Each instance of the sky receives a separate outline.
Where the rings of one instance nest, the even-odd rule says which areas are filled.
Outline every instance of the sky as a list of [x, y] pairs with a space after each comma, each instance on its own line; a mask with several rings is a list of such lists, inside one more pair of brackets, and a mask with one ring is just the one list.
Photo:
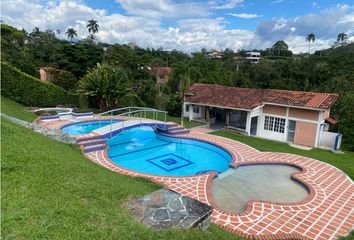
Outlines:
[[224, 50], [228, 48], [236, 51], [242, 49], [265, 49], [271, 47], [277, 40], [283, 40], [289, 45], [289, 49], [296, 53], [308, 52], [308, 44], [305, 40], [306, 35], [314, 32], [316, 39], [311, 48], [313, 51], [331, 46], [340, 32], [348, 33], [349, 41], [354, 41], [354, 0], [334, 0], [206, 0], [65, 0], [1, 0], [1, 20], [5, 23], [31, 32], [34, 28], [60, 30], [59, 38], [66, 38], [65, 32], [67, 28], [72, 27], [77, 30], [79, 40], [88, 36], [86, 25], [88, 20], [93, 19], [97, 20], [99, 25], [98, 38], [100, 42], [125, 44], [133, 42], [142, 47], [162, 48], [167, 51], [175, 49], [186, 52], [198, 51], [203, 48], [208, 49]]

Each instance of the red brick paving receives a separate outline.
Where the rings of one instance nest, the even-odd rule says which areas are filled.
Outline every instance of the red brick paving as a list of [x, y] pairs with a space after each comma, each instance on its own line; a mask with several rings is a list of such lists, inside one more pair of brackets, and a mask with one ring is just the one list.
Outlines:
[[[331, 165], [320, 161], [292, 154], [265, 152], [261, 152], [247, 145], [233, 140], [196, 131], [181, 136], [210, 142], [224, 147], [234, 157], [231, 165], [235, 167], [245, 164], [275, 163], [284, 164], [300, 167], [303, 171], [299, 173], [292, 174], [292, 178], [299, 181], [308, 187], [309, 195], [306, 200], [300, 202], [288, 204], [273, 203], [264, 201], [249, 201], [246, 211], [239, 213], [225, 212], [214, 203], [211, 192], [211, 184], [215, 173], [210, 173], [187, 177], [168, 177], [151, 175], [132, 171], [119, 166], [111, 162], [107, 155], [107, 150], [87, 153], [88, 158], [100, 165], [111, 170], [125, 175], [146, 177], [184, 195], [188, 196], [213, 206], [212, 221], [227, 230], [242, 236], [253, 239], [335, 239], [348, 233], [354, 226], [354, 183], [345, 173]], [[65, 121], [52, 121], [38, 124], [57, 129], [71, 122]], [[92, 120], [92, 118], [84, 120]]]

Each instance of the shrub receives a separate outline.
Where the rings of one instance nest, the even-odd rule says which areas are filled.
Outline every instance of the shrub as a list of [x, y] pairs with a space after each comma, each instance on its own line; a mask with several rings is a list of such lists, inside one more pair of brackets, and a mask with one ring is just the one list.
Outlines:
[[131, 106], [144, 107], [145, 105], [145, 104], [137, 95], [133, 94], [126, 94], [120, 99], [119, 104], [120, 107], [126, 107]]
[[67, 71], [57, 71], [53, 70], [49, 73], [53, 76], [51, 82], [52, 83], [62, 88], [67, 91], [72, 92], [74, 92], [75, 91], [78, 84], [78, 81], [76, 77], [71, 73]]
[[180, 117], [181, 113], [182, 104], [182, 100], [180, 96], [177, 94], [171, 94], [168, 98], [168, 100], [166, 105], [166, 109], [171, 116]]
[[27, 74], [20, 71], [14, 67], [7, 63], [1, 61], [1, 77], [2, 83], [1, 94], [13, 100], [26, 106], [50, 107], [60, 105], [58, 104], [67, 105], [78, 105], [78, 96], [71, 94], [67, 92], [62, 88], [53, 84], [41, 81]]

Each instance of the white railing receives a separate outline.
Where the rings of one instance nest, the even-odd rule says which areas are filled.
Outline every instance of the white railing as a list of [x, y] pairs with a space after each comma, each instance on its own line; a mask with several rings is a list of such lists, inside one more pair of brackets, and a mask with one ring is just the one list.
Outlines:
[[[152, 118], [155, 122], [155, 126], [157, 126], [159, 114], [160, 113], [164, 114], [164, 122], [166, 122], [167, 118], [167, 111], [164, 111], [156, 109], [143, 107], [127, 107], [123, 108], [115, 109], [98, 114], [98, 116], [103, 116], [109, 114], [110, 116], [110, 139], [111, 137], [112, 131], [113, 117], [116, 116], [124, 116], [135, 117], [139, 117], [140, 121], [140, 127], [142, 123], [142, 118], [146, 118], [147, 113], [151, 112], [152, 114]], [[124, 120], [122, 123], [122, 131], [124, 128]], [[122, 111], [126, 111], [122, 113], [120, 113]], [[113, 113], [118, 113], [119, 114], [115, 114]]]

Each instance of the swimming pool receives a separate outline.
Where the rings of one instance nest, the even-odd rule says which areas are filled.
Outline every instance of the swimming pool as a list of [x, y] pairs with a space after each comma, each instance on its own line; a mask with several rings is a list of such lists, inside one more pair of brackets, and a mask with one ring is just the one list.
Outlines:
[[158, 134], [150, 127], [136, 127], [122, 132], [121, 134], [107, 141], [109, 147], [108, 156], [114, 163], [130, 170], [151, 174], [166, 176], [190, 176], [203, 173], [210, 171], [215, 171], [220, 173], [228, 169], [232, 158], [229, 153], [217, 146], [202, 141], [187, 139], [169, 137]]
[[[85, 134], [93, 131], [99, 128], [104, 127], [110, 124], [111, 124], [111, 120], [95, 120], [91, 121], [79, 122], [67, 125], [61, 128], [61, 131], [67, 133], [71, 136], [82, 134]], [[121, 121], [123, 120], [112, 120], [112, 123], [116, 123]]]

